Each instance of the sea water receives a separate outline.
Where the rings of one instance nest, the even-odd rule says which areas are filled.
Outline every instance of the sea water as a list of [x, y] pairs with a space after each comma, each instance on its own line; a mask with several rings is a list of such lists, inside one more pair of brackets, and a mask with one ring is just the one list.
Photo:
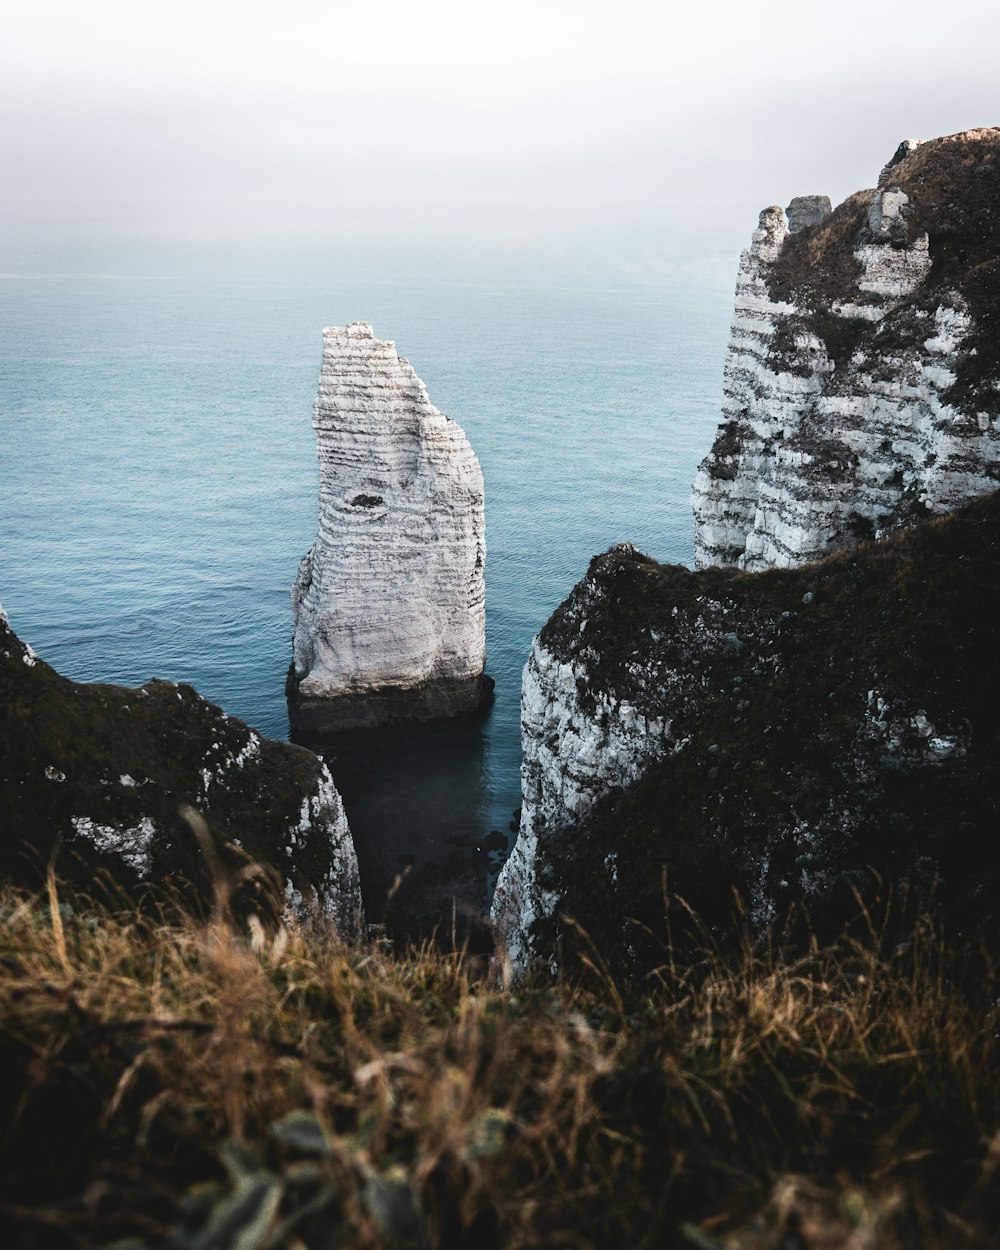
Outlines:
[[466, 245], [423, 248], [167, 247], [36, 252], [0, 281], [0, 596], [15, 630], [61, 673], [78, 680], [139, 684], [154, 676], [188, 683], [271, 738], [289, 735], [283, 688], [290, 655], [290, 585], [317, 526], [318, 471], [311, 418], [324, 326], [365, 319], [411, 361], [436, 407], [462, 424], [481, 461], [486, 485], [488, 671], [496, 681], [496, 703], [483, 723], [396, 736], [380, 744], [369, 769], [331, 754], [372, 893], [383, 891], [395, 865], [447, 860], [450, 848], [507, 828], [519, 803], [519, 694], [521, 673], [532, 637], [601, 550], [625, 540], [661, 561], [691, 563], [690, 481], [717, 425], [735, 256], [689, 240], [683, 252], [662, 248], [646, 262], [539, 252], [486, 257]]

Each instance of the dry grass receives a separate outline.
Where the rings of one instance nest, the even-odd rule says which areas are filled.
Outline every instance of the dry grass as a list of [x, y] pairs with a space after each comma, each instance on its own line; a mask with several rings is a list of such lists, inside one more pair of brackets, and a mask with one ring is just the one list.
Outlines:
[[322, 1247], [731, 1247], [995, 1246], [1000, 1212], [1000, 1059], [996, 1037], [1000, 971], [984, 952], [953, 953], [925, 920], [907, 945], [890, 950], [874, 923], [864, 937], [791, 957], [776, 945], [725, 955], [711, 944], [683, 966], [669, 957], [643, 985], [614, 984], [585, 942], [582, 975], [574, 981], [545, 976], [505, 990], [484, 962], [426, 947], [401, 957], [378, 947], [344, 947], [329, 934], [236, 929], [224, 920], [168, 925], [62, 904], [52, 895], [0, 897], [0, 1090], [5, 1128], [0, 1165], [4, 1246], [173, 1246], [205, 1250]]

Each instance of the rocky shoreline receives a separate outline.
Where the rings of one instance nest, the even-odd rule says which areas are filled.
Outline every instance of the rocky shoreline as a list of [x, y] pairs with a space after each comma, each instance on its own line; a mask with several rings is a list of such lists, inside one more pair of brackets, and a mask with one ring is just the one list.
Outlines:
[[306, 742], [312, 739], [353, 730], [364, 730], [392, 724], [475, 717], [486, 713], [494, 697], [494, 680], [485, 674], [463, 678], [443, 678], [428, 680], [412, 686], [385, 685], [366, 691], [338, 694], [333, 701], [330, 696], [305, 693], [292, 665], [285, 683], [293, 740]]

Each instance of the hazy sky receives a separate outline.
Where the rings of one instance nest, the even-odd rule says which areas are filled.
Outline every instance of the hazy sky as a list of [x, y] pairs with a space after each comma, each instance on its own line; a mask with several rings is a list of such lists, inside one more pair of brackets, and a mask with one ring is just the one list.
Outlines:
[[655, 0], [508, 0], [488, 7], [473, 0], [176, 0], [155, 4], [132, 0], [6, 0], [0, 51], [0, 220], [170, 222], [304, 220], [348, 202], [380, 203], [384, 214], [417, 200], [451, 214], [467, 203], [502, 213], [527, 203], [529, 212], [596, 216], [660, 206], [665, 214], [714, 219], [807, 192], [826, 192], [836, 199], [872, 182], [901, 137], [939, 134], [1000, 121], [1000, 6], [986, 0], [830, 0], [822, 5], [696, 2], [684, 5]]

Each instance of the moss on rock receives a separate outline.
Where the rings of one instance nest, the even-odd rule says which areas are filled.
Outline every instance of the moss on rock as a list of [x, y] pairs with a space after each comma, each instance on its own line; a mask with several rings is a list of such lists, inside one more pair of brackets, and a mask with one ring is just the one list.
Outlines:
[[[637, 783], [605, 795], [582, 822], [547, 834], [539, 845], [541, 883], [559, 894], [559, 910], [581, 922], [605, 953], [641, 948], [631, 917], [663, 933], [663, 876], [704, 915], [720, 922], [730, 914], [732, 888], [740, 890], [761, 921], [804, 899], [817, 919], [842, 917], [845, 899], [872, 883], [873, 875], [935, 895], [959, 925], [978, 925], [1000, 919], [1000, 853], [996, 775], [998, 754], [1000, 494], [992, 494], [946, 516], [795, 569], [749, 574], [715, 567], [694, 573], [619, 547], [593, 561], [587, 576], [547, 623], [540, 638], [547, 651], [581, 671], [580, 691], [630, 705], [641, 715], [669, 719], [674, 750], [651, 765]], [[553, 932], [542, 935], [536, 949], [550, 948]]]
[[[927, 275], [903, 306], [878, 325], [871, 345], [884, 356], [917, 352], [928, 331], [926, 321], [908, 314], [914, 309], [929, 313], [954, 291], [966, 301], [972, 316], [972, 328], [956, 363], [956, 379], [947, 399], [962, 411], [996, 413], [1000, 408], [1000, 395], [994, 383], [1000, 372], [1000, 211], [1000, 128], [982, 128], [926, 141], [906, 153], [883, 177], [883, 188], [900, 189], [907, 197], [904, 245], [927, 234], [931, 264]], [[842, 364], [863, 339], [865, 323], [833, 314], [834, 305], [856, 301], [860, 266], [853, 249], [865, 240], [874, 189], [853, 193], [820, 223], [789, 235], [766, 277], [772, 297], [809, 310], [802, 323], [822, 338], [832, 359]]]
[[[265, 739], [187, 686], [156, 679], [137, 689], [74, 682], [58, 674], [15, 636], [2, 616], [0, 634], [0, 873], [18, 882], [37, 885], [54, 855], [61, 875], [85, 889], [99, 889], [103, 878], [137, 896], [168, 882], [183, 883], [184, 898], [197, 908], [211, 901], [217, 877], [242, 878], [241, 904], [275, 914], [288, 900], [316, 901], [324, 912], [348, 923], [359, 907], [356, 862], [340, 801], [323, 763], [309, 750]], [[185, 813], [190, 808], [202, 816], [214, 845], [219, 867], [212, 869]]]

